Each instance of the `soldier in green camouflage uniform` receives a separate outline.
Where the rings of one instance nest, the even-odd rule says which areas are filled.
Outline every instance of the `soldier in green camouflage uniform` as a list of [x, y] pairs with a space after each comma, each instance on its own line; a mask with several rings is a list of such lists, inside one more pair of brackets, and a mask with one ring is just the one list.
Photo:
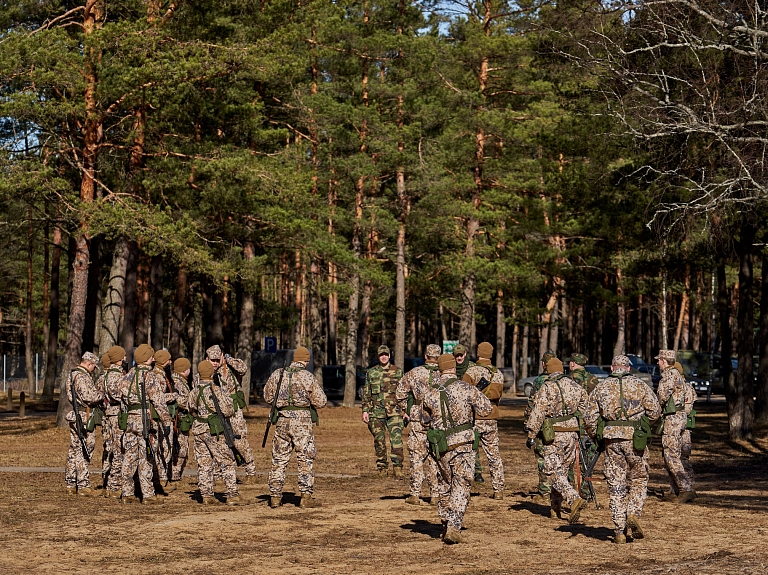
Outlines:
[[[551, 486], [544, 471], [544, 445], [539, 437], [534, 445], [538, 474], [538, 484], [537, 489], [538, 495], [548, 501], [550, 500]], [[535, 396], [548, 377], [546, 365], [549, 360], [557, 357], [553, 352], [548, 351], [541, 357], [541, 367], [542, 371], [534, 381], [532, 385], [531, 393], [529, 397], [525, 414], [526, 421], [531, 413], [535, 404]]]
[[[569, 363], [570, 377], [577, 383], [590, 395], [599, 382], [595, 375], [587, 371], [584, 366], [588, 363], [588, 359], [584, 354], [574, 353], [565, 361]], [[596, 442], [590, 442], [588, 447], [584, 452], [585, 461], [583, 462], [585, 465], [594, 458], [598, 450], [598, 446]], [[586, 500], [591, 500], [591, 495], [587, 483], [588, 482], [582, 481], [580, 496]], [[585, 434], [583, 426], [583, 422], [580, 422], [580, 436], [584, 438]]]
[[388, 468], [386, 438], [386, 433], [389, 432], [393, 470], [393, 475], [397, 478], [402, 478], [403, 452], [402, 434], [403, 426], [403, 418], [396, 397], [397, 386], [404, 373], [397, 367], [390, 363], [390, 349], [385, 345], [378, 347], [378, 354], [380, 364], [368, 370], [362, 396], [362, 421], [367, 423], [373, 436], [377, 467], [380, 474], [386, 475]]

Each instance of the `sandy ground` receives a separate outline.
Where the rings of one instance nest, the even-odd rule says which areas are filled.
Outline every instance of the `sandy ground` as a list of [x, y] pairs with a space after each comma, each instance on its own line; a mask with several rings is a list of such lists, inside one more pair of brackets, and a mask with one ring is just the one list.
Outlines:
[[[315, 430], [318, 449], [316, 495], [324, 507], [310, 510], [299, 510], [295, 474], [288, 477], [284, 507], [273, 511], [267, 504], [266, 472], [269, 466], [269, 452], [260, 448], [268, 408], [252, 407], [247, 416], [258, 469], [259, 485], [241, 487], [241, 494], [251, 503], [243, 508], [201, 507], [193, 478], [185, 479], [185, 487], [165, 498], [164, 507], [125, 506], [114, 500], [65, 496], [62, 473], [13, 470], [0, 472], [0, 523], [5, 573], [47, 572], [66, 573], [457, 573], [587, 573], [768, 574], [768, 440], [739, 443], [727, 441], [724, 403], [696, 406], [699, 412], [693, 455], [699, 498], [684, 506], [669, 505], [649, 496], [644, 515], [648, 538], [619, 547], [609, 542], [612, 530], [604, 480], [596, 483], [601, 509], [587, 508], [579, 526], [548, 518], [548, 507], [533, 502], [528, 494], [537, 481], [532, 453], [525, 449], [522, 428], [523, 401], [506, 399], [500, 424], [507, 485], [504, 501], [490, 500], [491, 483], [477, 484], [466, 518], [463, 544], [448, 547], [440, 541], [441, 526], [434, 507], [405, 505], [406, 482], [376, 477], [371, 435], [360, 419], [360, 409], [328, 408], [321, 411], [321, 426]], [[0, 418], [0, 468], [64, 468], [69, 433], [55, 428], [53, 415], [32, 413], [24, 420], [6, 414]], [[650, 488], [668, 488], [657, 439], [651, 448], [652, 468]], [[93, 461], [101, 461], [99, 447]], [[288, 470], [295, 472], [295, 459]]]

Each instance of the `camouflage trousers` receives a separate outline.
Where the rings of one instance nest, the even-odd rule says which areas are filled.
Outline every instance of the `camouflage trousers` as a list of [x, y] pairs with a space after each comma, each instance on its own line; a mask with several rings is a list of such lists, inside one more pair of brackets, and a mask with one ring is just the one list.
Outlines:
[[463, 445], [445, 454], [438, 462], [438, 513], [441, 520], [447, 522], [448, 527], [460, 531], [463, 523], [463, 519], [470, 499], [470, 489], [472, 484], [474, 471], [474, 452], [469, 445]]
[[632, 440], [614, 439], [605, 439], [605, 448], [604, 471], [608, 487], [610, 501], [609, 506], [617, 535], [624, 532], [626, 525], [626, 519], [628, 515], [641, 516], [647, 493], [647, 486], [649, 475], [648, 454], [647, 449], [643, 451], [638, 451], [634, 449]]
[[407, 439], [407, 446], [409, 454], [410, 464], [410, 494], [416, 497], [420, 496], [422, 484], [426, 478], [429, 487], [430, 497], [437, 497], [438, 489], [437, 465], [434, 459], [430, 455], [426, 432], [420, 423], [411, 421], [410, 428]]
[[371, 417], [368, 424], [369, 429], [373, 437], [377, 468], [381, 470], [388, 468], [386, 436], [389, 433], [391, 456], [393, 467], [402, 467], [403, 463], [403, 447], [402, 436], [403, 420], [401, 416], [397, 415], [396, 416], [384, 417], [379, 418]]
[[[475, 427], [481, 434], [481, 446], [487, 458], [491, 476], [493, 489], [496, 492], [503, 492], [505, 483], [503, 463], [500, 452], [499, 443], [498, 422], [495, 420], [476, 420]], [[479, 448], [475, 462], [479, 463]], [[475, 471], [479, 472], [476, 464]]]
[[234, 434], [241, 437], [234, 440], [235, 446], [245, 460], [243, 467], [246, 475], [252, 476], [256, 474], [256, 469], [253, 452], [247, 437], [248, 433], [247, 425], [241, 408], [235, 412], [230, 421]]
[[689, 430], [685, 429], [687, 418], [686, 414], [682, 411], [667, 417], [664, 421], [664, 429], [662, 439], [662, 448], [664, 463], [669, 475], [670, 486], [673, 492], [692, 491], [694, 483], [694, 473], [690, 463], [691, 443], [691, 435]]
[[298, 469], [298, 487], [300, 492], [312, 494], [314, 490], [314, 473], [313, 464], [317, 454], [311, 420], [307, 411], [307, 418], [293, 418], [280, 416], [276, 425], [272, 445], [272, 466], [268, 478], [268, 483], [271, 496], [281, 498], [286, 475], [286, 469], [292, 454], [295, 450]]
[[155, 455], [154, 464], [154, 471], [155, 475], [160, 482], [164, 483], [168, 481], [168, 471], [172, 460], [173, 442], [173, 428], [171, 427], [168, 435], [165, 435], [161, 425], [156, 424], [152, 426], [156, 432], [150, 435], [150, 442]]
[[[76, 487], [80, 489], [91, 487], [88, 467], [88, 463], [85, 458], [83, 453], [81, 444], [79, 440], [74, 422], [70, 422], [70, 443], [66, 462], [65, 473], [65, 482], [67, 487]], [[84, 430], [86, 447], [90, 453], [93, 453], [96, 439], [94, 432], [89, 433]]]
[[119, 429], [116, 415], [108, 415], [103, 418], [102, 423], [102, 435], [104, 442], [104, 448], [102, 456], [102, 475], [105, 482], [105, 489], [112, 491], [120, 491], [122, 483], [122, 463], [123, 459], [122, 446], [121, 447], [123, 431]]
[[543, 446], [544, 460], [544, 472], [551, 487], [550, 498], [551, 507], [556, 510], [561, 509], [564, 497], [569, 506], [580, 496], [571, 484], [568, 477], [569, 470], [575, 461], [578, 444], [578, 434], [574, 432], [557, 432], [552, 444]]
[[203, 497], [214, 497], [214, 476], [217, 471], [225, 483], [227, 490], [227, 497], [232, 497], [238, 495], [238, 490], [236, 476], [236, 464], [231, 449], [226, 445], [226, 441], [223, 435], [214, 436], [207, 432], [194, 436], [194, 448], [195, 458], [198, 464], [198, 487]]
[[180, 432], [176, 437], [177, 449], [175, 456], [172, 462], [172, 470], [171, 481], [177, 481], [181, 479], [189, 457], [189, 449], [190, 433], [188, 432], [184, 433]]
[[537, 491], [542, 496], [549, 496], [551, 492], [551, 485], [544, 470], [544, 446], [540, 438], [537, 437], [533, 450], [535, 455], [538, 475], [538, 480]]
[[155, 496], [155, 490], [153, 484], [153, 463], [147, 460], [146, 443], [142, 435], [131, 431], [125, 431], [122, 437], [123, 458], [122, 467], [122, 484], [121, 489], [123, 497], [134, 496], [134, 476], [138, 470], [139, 485], [144, 499]]

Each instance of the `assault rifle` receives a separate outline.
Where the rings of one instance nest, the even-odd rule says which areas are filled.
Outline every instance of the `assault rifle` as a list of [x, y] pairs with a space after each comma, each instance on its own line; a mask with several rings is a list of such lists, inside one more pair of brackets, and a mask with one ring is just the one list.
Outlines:
[[271, 408], [270, 413], [266, 425], [265, 433], [263, 439], [262, 444], [262, 448], [265, 448], [269, 430], [272, 424], [274, 418], [276, 422], [278, 412], [276, 404], [279, 396], [283, 379], [285, 372], [286, 361], [284, 361], [279, 381], [276, 389]]
[[[225, 442], [232, 452], [237, 465], [241, 466], [245, 464], [245, 460], [244, 458], [235, 445], [234, 441], [241, 438], [241, 435], [235, 435], [233, 431], [229, 420], [223, 413], [213, 388], [211, 388], [211, 393], [214, 405], [214, 407], [223, 427], [223, 433], [225, 438]], [[221, 381], [218, 373], [214, 373], [213, 378], [215, 384], [221, 388]]]
[[[142, 377], [140, 386], [141, 398], [142, 434], [146, 447], [146, 452], [147, 460], [150, 461], [154, 460], [155, 455], [151, 445], [150, 437], [151, 417], [148, 410], [146, 394], [145, 377]], [[138, 378], [140, 369], [136, 368], [136, 377]]]
[[593, 484], [592, 474], [602, 451], [600, 447], [601, 443], [598, 443], [598, 449], [591, 460], [587, 460], [587, 454], [591, 445], [586, 437], [579, 438], [579, 457], [582, 476], [582, 481], [586, 482], [590, 497], [595, 505], [596, 509], [600, 509], [596, 496]]
[[78, 437], [85, 460], [90, 463], [91, 459], [91, 452], [88, 450], [85, 439], [84, 425], [79, 411], [77, 398], [75, 388], [73, 375], [77, 370], [72, 370], [70, 377], [70, 383], [72, 399], [72, 403], [75, 415], [75, 426]]

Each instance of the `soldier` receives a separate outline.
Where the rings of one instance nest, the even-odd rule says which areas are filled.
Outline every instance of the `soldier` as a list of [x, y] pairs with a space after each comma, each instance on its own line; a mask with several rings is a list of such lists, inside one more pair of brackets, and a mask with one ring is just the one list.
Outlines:
[[[539, 497], [546, 500], [550, 500], [551, 486], [544, 471], [544, 458], [543, 445], [540, 439], [537, 438], [534, 448], [538, 473], [538, 479], [537, 492], [534, 498]], [[546, 380], [548, 376], [546, 365], [549, 360], [556, 357], [553, 352], [548, 351], [542, 355], [541, 366], [542, 372], [535, 379], [532, 385], [532, 390], [527, 402], [527, 406], [524, 416], [527, 420], [533, 408], [535, 400], [535, 396]]]
[[214, 365], [209, 361], [205, 360], [198, 364], [198, 377], [192, 386], [186, 400], [186, 405], [196, 416], [191, 431], [194, 441], [195, 458], [198, 464], [198, 485], [204, 505], [212, 505], [221, 504], [214, 496], [214, 472], [219, 470], [227, 489], [226, 505], [242, 505], [243, 501], [239, 495], [236, 474], [236, 464], [232, 450], [227, 446], [221, 421], [216, 410], [216, 401], [218, 401], [222, 416], [229, 418], [234, 414], [234, 405], [231, 395], [226, 387], [213, 384]]
[[[474, 386], [482, 381], [486, 385], [481, 391], [493, 403], [493, 410], [488, 417], [478, 417], [475, 423], [475, 428], [481, 435], [481, 444], [488, 460], [491, 475], [493, 490], [493, 499], [499, 500], [503, 499], [504, 485], [504, 469], [499, 447], [498, 423], [499, 411], [498, 405], [503, 392], [503, 373], [490, 363], [494, 347], [489, 342], [482, 342], [477, 348], [478, 362], [469, 367], [466, 372], [471, 378]], [[479, 473], [477, 469], [479, 465], [479, 449], [476, 455], [476, 476]]]
[[108, 472], [104, 479], [105, 485], [104, 496], [119, 499], [121, 495], [122, 473], [122, 462], [123, 458], [122, 449], [123, 432], [118, 426], [118, 416], [120, 409], [119, 382], [124, 377], [123, 362], [126, 354], [124, 349], [119, 346], [112, 346], [105, 355], [108, 363], [103, 378], [103, 385], [106, 400], [108, 404], [102, 424], [102, 433], [105, 439], [105, 449]]
[[380, 475], [386, 476], [388, 471], [386, 436], [389, 432], [393, 470], [393, 476], [398, 479], [402, 479], [403, 451], [402, 435], [403, 421], [402, 413], [396, 399], [397, 386], [404, 373], [398, 368], [390, 363], [390, 350], [385, 344], [378, 347], [378, 356], [380, 364], [368, 370], [362, 396], [362, 421], [368, 425], [370, 431], [373, 436], [377, 468]]
[[663, 408], [663, 418], [662, 450], [664, 462], [670, 478], [671, 490], [664, 496], [663, 500], [684, 503], [695, 499], [693, 470], [689, 460], [691, 451], [691, 435], [687, 427], [687, 420], [696, 398], [696, 392], [675, 367], [675, 350], [661, 350], [656, 358], [661, 372], [661, 378], [657, 390], [658, 401]]
[[433, 505], [437, 504], [438, 491], [437, 468], [434, 460], [430, 457], [426, 429], [422, 424], [422, 411], [421, 406], [427, 390], [439, 382], [439, 374], [437, 360], [440, 354], [440, 346], [430, 343], [426, 348], [425, 359], [425, 365], [416, 367], [402, 377], [396, 391], [396, 398], [399, 403], [406, 425], [410, 422], [410, 427], [407, 439], [410, 463], [410, 496], [406, 499], [406, 503], [416, 505], [421, 504], [420, 495], [422, 483], [426, 477], [429, 488], [430, 496], [429, 503]]
[[310, 359], [309, 350], [303, 346], [295, 350], [293, 360], [288, 368], [276, 370], [267, 381], [264, 388], [264, 399], [271, 404], [277, 394], [276, 406], [279, 413], [272, 444], [272, 466], [268, 480], [270, 492], [270, 507], [277, 508], [282, 504], [282, 492], [285, 481], [286, 469], [294, 450], [298, 466], [298, 485], [301, 496], [300, 508], [309, 508], [322, 506], [313, 498], [314, 486], [314, 460], [317, 454], [312, 426], [314, 417], [312, 411], [324, 407], [328, 401], [322, 387], [313, 374], [305, 369]]
[[157, 405], [152, 404], [156, 412], [153, 417], [155, 432], [152, 437], [155, 454], [155, 471], [165, 493], [170, 495], [177, 487], [170, 482], [173, 451], [175, 422], [178, 405], [178, 395], [174, 392], [167, 372], [171, 364], [171, 354], [165, 350], [158, 350], [155, 354], [155, 361], [153, 370], [147, 374], [147, 383], [156, 387], [163, 396], [163, 400]]
[[[173, 364], [173, 371], [172, 375], [173, 387], [178, 396], [178, 400], [179, 420], [189, 417], [190, 413], [188, 398], [190, 391], [191, 377], [191, 364], [189, 360], [185, 358], [177, 358]], [[190, 427], [186, 431], [178, 430], [174, 447], [174, 457], [172, 461], [172, 468], [171, 481], [176, 482], [182, 480], [184, 469], [188, 460], [189, 449]]]
[[448, 451], [442, 454], [438, 461], [438, 490], [439, 494], [438, 513], [445, 527], [443, 541], [449, 545], [461, 542], [460, 533], [466, 508], [469, 502], [473, 473], [474, 459], [473, 444], [476, 440], [473, 425], [476, 416], [483, 417], [491, 414], [493, 407], [489, 399], [474, 387], [456, 377], [456, 363], [453, 354], [442, 354], [438, 360], [440, 378], [438, 387], [427, 390], [423, 402], [422, 423], [431, 429], [444, 431]]
[[[615, 528], [614, 542], [620, 544], [626, 543], [627, 528], [632, 529], [632, 538], [639, 539], [645, 535], [640, 519], [646, 497], [649, 472], [647, 447], [641, 451], [635, 448], [633, 442], [634, 432], [642, 417], [647, 416], [652, 422], [660, 417], [661, 411], [657, 398], [649, 387], [640, 379], [629, 374], [631, 364], [627, 356], [621, 355], [612, 358], [612, 376], [601, 381], [590, 396], [584, 419], [585, 428], [590, 437], [605, 440], [605, 458], [604, 471], [609, 490], [610, 508]], [[603, 423], [602, 438], [598, 436], [598, 421], [602, 417]]]
[[[88, 432], [85, 425], [90, 415], [90, 409], [103, 401], [104, 395], [94, 383], [92, 375], [100, 358], [91, 352], [84, 352], [81, 361], [71, 372], [68, 378], [66, 389], [67, 398], [73, 407], [65, 416], [70, 428], [70, 441], [65, 470], [65, 479], [67, 494], [73, 495], [93, 496], [97, 494], [91, 489], [88, 465], [95, 446], [95, 435], [94, 431]], [[75, 411], [76, 406], [80, 419], [78, 423]], [[83, 443], [87, 452], [83, 452]]]
[[[586, 370], [584, 366], [588, 363], [588, 359], [584, 354], [575, 353], [565, 360], [569, 362], [570, 378], [577, 383], [581, 385], [588, 395], [594, 390], [599, 381], [594, 375]], [[598, 447], [597, 443], [592, 442], [587, 444], [584, 454], [586, 461], [583, 462], [585, 465], [595, 457], [598, 451]], [[592, 497], [587, 482], [583, 481], [581, 487], [581, 497], [589, 501]], [[580, 421], [581, 430], [583, 433], [583, 423]], [[572, 474], [569, 474], [569, 479], [572, 479]]]
[[214, 382], [218, 376], [222, 386], [226, 388], [232, 397], [235, 411], [230, 421], [235, 438], [235, 446], [245, 460], [243, 466], [246, 476], [242, 483], [246, 484], [256, 484], [256, 468], [252, 449], [248, 441], [248, 429], [242, 410], [246, 408], [245, 396], [241, 383], [242, 377], [248, 372], [248, 366], [244, 361], [223, 353], [219, 345], [214, 345], [206, 351], [207, 358], [215, 368]]
[[550, 507], [550, 516], [560, 518], [562, 509], [562, 499], [566, 500], [571, 509], [568, 521], [571, 525], [578, 520], [581, 509], [587, 504], [568, 481], [568, 471], [575, 461], [579, 436], [579, 415], [586, 411], [588, 397], [586, 391], [570, 377], [564, 375], [562, 362], [556, 358], [552, 358], [547, 363], [548, 378], [537, 393], [535, 403], [527, 422], [528, 436], [526, 446], [532, 449], [543, 426], [551, 426], [554, 432], [554, 438], [550, 441], [543, 437], [544, 471], [551, 486]]
[[476, 364], [470, 360], [467, 354], [465, 346], [461, 344], [457, 344], [454, 348], [452, 353], [454, 356], [456, 363], [456, 376], [461, 379], [470, 367], [474, 366]]
[[[142, 496], [142, 504], [162, 504], [164, 499], [156, 496], [153, 480], [153, 471], [156, 440], [150, 439], [148, 444], [146, 437], [152, 438], [153, 425], [151, 419], [151, 412], [153, 407], [160, 418], [160, 426], [169, 427], [171, 422], [167, 411], [163, 389], [152, 372], [152, 366], [154, 359], [154, 349], [147, 344], [141, 344], [134, 352], [135, 365], [119, 383], [119, 393], [121, 404], [121, 410], [127, 413], [123, 436], [122, 503], [127, 504], [137, 501], [134, 495], [134, 476], [137, 472]], [[145, 421], [150, 422], [145, 430]], [[146, 402], [144, 407], [142, 399]]]

